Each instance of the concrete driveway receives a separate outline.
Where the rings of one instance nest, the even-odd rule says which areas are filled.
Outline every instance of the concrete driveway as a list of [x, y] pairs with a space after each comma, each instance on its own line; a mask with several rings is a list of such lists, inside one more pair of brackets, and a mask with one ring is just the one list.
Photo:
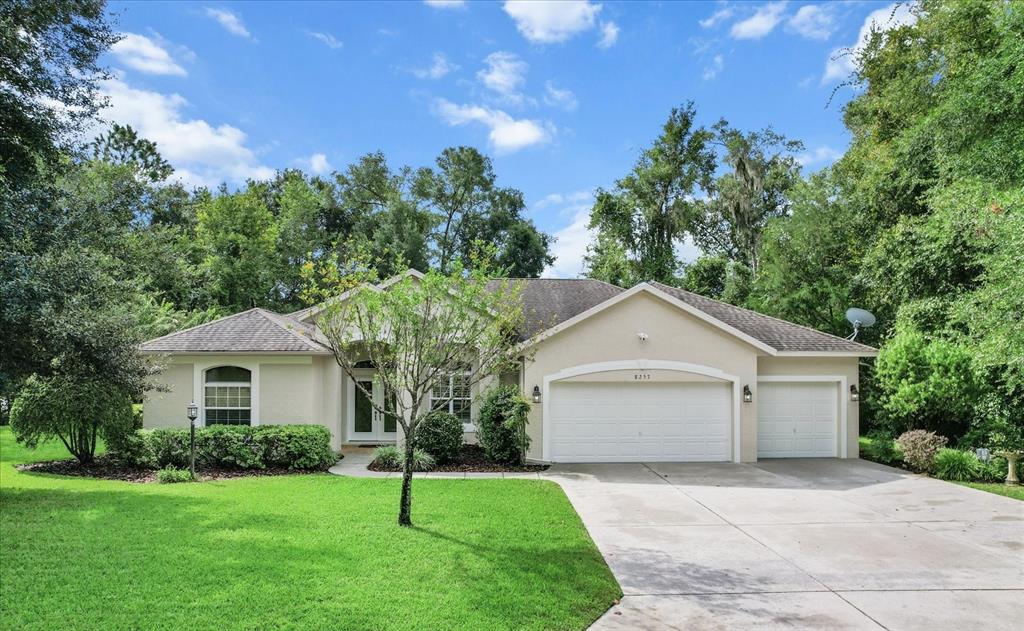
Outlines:
[[1004, 628], [1018, 624], [1024, 611], [1024, 503], [859, 460], [768, 460], [755, 465], [719, 464], [556, 465], [545, 476], [561, 484], [624, 590], [624, 599], [591, 627], [595, 629], [911, 629]]

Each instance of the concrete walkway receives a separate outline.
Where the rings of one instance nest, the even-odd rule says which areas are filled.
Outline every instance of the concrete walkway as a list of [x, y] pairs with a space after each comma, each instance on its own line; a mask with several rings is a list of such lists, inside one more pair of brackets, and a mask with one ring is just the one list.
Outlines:
[[1024, 503], [858, 460], [774, 460], [751, 465], [723, 464], [642, 464], [554, 466], [544, 477], [561, 483], [626, 594], [621, 603], [596, 622], [592, 629], [866, 629], [921, 630], [1012, 627], [1024, 612]]
[[[728, 463], [695, 464], [558, 465], [539, 475], [505, 474], [509, 477], [543, 478], [560, 483], [625, 592], [622, 600], [592, 626], [596, 630], [657, 629], [715, 630], [752, 629], [889, 629], [895, 631], [1014, 627], [1024, 612], [1024, 503], [859, 460], [767, 460], [751, 466]], [[331, 473], [371, 477], [398, 475], [366, 471], [373, 449], [346, 449], [344, 458]], [[459, 477], [498, 477], [502, 474], [455, 474]], [[416, 474], [425, 477], [449, 477], [453, 474]]]
[[[329, 469], [329, 472], [338, 475], [353, 477], [371, 477], [376, 478], [401, 477], [401, 472], [383, 472], [371, 471], [366, 468], [373, 459], [374, 449], [369, 447], [355, 447], [347, 446], [342, 448], [343, 459]], [[418, 472], [413, 474], [414, 478], [467, 478], [492, 479], [499, 478], [540, 479], [540, 473], [513, 473], [491, 472], [470, 473], [460, 472]]]

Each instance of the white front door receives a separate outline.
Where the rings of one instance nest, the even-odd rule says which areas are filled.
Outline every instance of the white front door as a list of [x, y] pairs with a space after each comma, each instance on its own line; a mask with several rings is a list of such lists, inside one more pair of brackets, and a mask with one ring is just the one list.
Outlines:
[[837, 399], [838, 387], [837, 382], [759, 382], [757, 394], [758, 402], [758, 458], [837, 457]]
[[556, 462], [606, 462], [729, 461], [731, 438], [731, 383], [715, 382], [638, 383], [630, 382], [554, 382], [550, 389], [551, 461]]
[[[379, 408], [394, 411], [394, 395], [388, 396], [383, 385], [373, 379], [372, 371], [357, 376], [349, 385], [350, 394], [348, 404], [348, 440], [355, 442], [393, 442], [397, 440], [397, 420], [393, 413], [382, 413]], [[376, 405], [371, 404], [371, 399]]]

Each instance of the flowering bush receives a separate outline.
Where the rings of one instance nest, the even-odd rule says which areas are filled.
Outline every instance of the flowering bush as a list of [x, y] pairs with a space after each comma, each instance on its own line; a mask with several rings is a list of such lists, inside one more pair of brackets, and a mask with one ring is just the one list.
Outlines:
[[921, 430], [912, 430], [902, 434], [897, 438], [897, 442], [903, 454], [904, 462], [913, 470], [920, 472], [930, 472], [934, 469], [936, 455], [947, 444], [947, 439], [932, 432]]

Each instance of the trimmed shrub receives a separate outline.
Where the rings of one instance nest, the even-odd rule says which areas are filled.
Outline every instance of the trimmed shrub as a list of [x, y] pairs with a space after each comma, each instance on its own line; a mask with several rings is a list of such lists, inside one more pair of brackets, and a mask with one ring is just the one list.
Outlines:
[[[325, 427], [316, 425], [285, 425], [241, 426], [215, 425], [196, 429], [196, 454], [197, 466], [247, 470], [270, 467], [300, 470], [323, 470], [337, 462], [338, 456], [330, 447], [330, 433]], [[139, 430], [132, 436], [117, 444], [111, 455], [121, 462], [133, 466], [152, 468], [187, 468], [190, 462], [189, 429], [161, 428], [152, 430]]]
[[445, 463], [453, 461], [458, 457], [463, 441], [463, 428], [461, 420], [453, 414], [442, 411], [436, 411], [429, 414], [419, 425], [415, 433], [417, 446], [434, 457], [437, 463]]
[[981, 463], [973, 453], [954, 449], [943, 448], [935, 455], [934, 466], [936, 477], [944, 480], [959, 481], [975, 481], [981, 476], [982, 470]]
[[189, 469], [180, 469], [172, 467], [167, 467], [158, 471], [157, 476], [157, 482], [164, 484], [190, 482], [194, 480]]
[[[173, 428], [158, 428], [150, 431], [149, 436], [150, 445], [156, 461], [156, 466], [163, 468], [167, 467], [188, 468], [190, 458], [189, 437], [189, 430]], [[202, 430], [197, 430], [197, 434]]]
[[385, 446], [377, 447], [374, 452], [373, 464], [382, 468], [386, 468], [391, 469], [400, 467], [403, 459], [403, 456], [396, 446], [389, 445]]
[[900, 462], [902, 458], [894, 438], [889, 432], [882, 430], [874, 430], [867, 435], [868, 440], [864, 447], [864, 457], [869, 460], [887, 465], [896, 464]]
[[107, 441], [107, 451], [110, 458], [124, 466], [144, 468], [157, 468], [158, 463], [151, 438], [151, 432], [143, 430], [138, 430], [113, 441]]
[[904, 462], [913, 470], [920, 472], [931, 472], [934, 467], [936, 454], [947, 444], [947, 439], [934, 433], [923, 430], [913, 430], [904, 433], [897, 439], [897, 443], [902, 451]]
[[[255, 434], [260, 428], [245, 426], [215, 425], [196, 431], [196, 460], [201, 466], [248, 470], [265, 468], [263, 449], [257, 442]], [[188, 442], [188, 431], [186, 430], [185, 446], [187, 452]]]
[[513, 385], [503, 385], [490, 390], [481, 408], [478, 424], [478, 438], [487, 458], [496, 463], [507, 465], [521, 464], [530, 443], [526, 430], [527, 419], [530, 408], [529, 402], [521, 396], [518, 387]]
[[264, 466], [306, 470], [324, 470], [338, 462], [338, 456], [330, 447], [331, 434], [327, 428], [319, 425], [264, 425], [254, 428], [254, 440], [262, 449], [262, 461]]

